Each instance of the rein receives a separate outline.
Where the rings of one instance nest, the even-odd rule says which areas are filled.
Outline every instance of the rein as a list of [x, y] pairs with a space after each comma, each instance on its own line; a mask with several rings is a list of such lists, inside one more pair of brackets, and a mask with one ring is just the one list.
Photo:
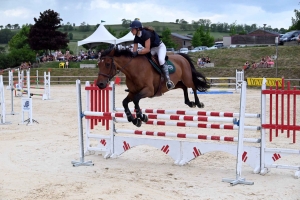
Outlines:
[[[125, 64], [125, 65], [120, 68], [122, 69], [117, 70], [116, 66], [114, 62], [114, 57], [112, 56], [105, 56], [102, 58], [110, 58], [112, 60], [111, 65], [110, 71], [109, 74], [104, 74], [100, 72], [98, 72], [98, 75], [101, 75], [108, 78], [109, 80], [109, 81], [113, 78], [119, 73], [120, 73], [120, 71], [124, 73], [123, 70], [129, 65], [132, 60], [132, 56], [129, 61], [129, 62]], [[117, 72], [113, 75], [109, 75], [111, 74], [114, 69]]]

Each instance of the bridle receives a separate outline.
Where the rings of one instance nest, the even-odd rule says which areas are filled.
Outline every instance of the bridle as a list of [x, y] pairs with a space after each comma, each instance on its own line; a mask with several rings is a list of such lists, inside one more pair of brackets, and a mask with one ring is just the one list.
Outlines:
[[[124, 71], [123, 70], [129, 65], [132, 60], [132, 56], [130, 59], [128, 63], [127, 63], [118, 70], [116, 66], [114, 61], [114, 57], [112, 56], [104, 56], [100, 58], [102, 59], [107, 58], [111, 59], [110, 70], [108, 74], [101, 73], [99, 70], [98, 75], [98, 76], [102, 75], [103, 76], [109, 79], [108, 80], [107, 82], [111, 81], [111, 79], [115, 77], [119, 72], [120, 74], [120, 71], [124, 73]], [[115, 73], [112, 72], [115, 71]]]

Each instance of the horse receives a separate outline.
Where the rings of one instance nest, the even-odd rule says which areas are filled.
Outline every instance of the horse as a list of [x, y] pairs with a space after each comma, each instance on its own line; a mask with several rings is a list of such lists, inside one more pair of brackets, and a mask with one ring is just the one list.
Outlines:
[[[124, 73], [126, 77], [126, 82], [129, 92], [127, 96], [122, 102], [128, 121], [133, 123], [135, 126], [140, 127], [142, 123], [148, 121], [147, 115], [143, 114], [139, 106], [139, 101], [144, 98], [148, 97], [151, 98], [162, 94], [169, 91], [168, 90], [165, 84], [164, 76], [155, 69], [154, 68], [145, 55], [138, 55], [137, 57], [133, 57], [133, 53], [128, 49], [119, 50], [117, 47], [113, 47], [104, 51], [101, 55], [98, 65], [99, 70], [96, 85], [101, 89], [106, 88], [109, 82], [120, 72]], [[204, 75], [197, 71], [194, 66], [190, 57], [186, 54], [180, 53], [166, 56], [166, 59], [172, 62], [176, 68], [174, 73], [169, 75], [175, 86], [174, 89], [181, 88], [184, 94], [184, 103], [192, 108], [194, 107], [203, 108], [204, 104], [199, 101], [196, 90], [201, 91], [205, 91], [210, 88], [209, 83]], [[136, 118], [134, 118], [129, 109], [128, 105], [132, 101], [135, 105]], [[192, 88], [194, 94], [195, 102], [190, 101], [188, 95], [188, 88]]]

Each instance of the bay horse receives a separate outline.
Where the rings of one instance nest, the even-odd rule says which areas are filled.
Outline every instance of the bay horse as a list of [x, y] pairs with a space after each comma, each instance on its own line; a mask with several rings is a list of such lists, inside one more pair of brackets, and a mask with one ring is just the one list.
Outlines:
[[[160, 96], [168, 90], [165, 84], [164, 76], [156, 71], [145, 55], [139, 55], [133, 58], [132, 52], [128, 49], [120, 50], [116, 47], [105, 50], [101, 55], [100, 60], [98, 63], [99, 72], [96, 84], [100, 89], [106, 88], [109, 82], [115, 76], [121, 71], [126, 77], [126, 82], [129, 92], [127, 96], [122, 102], [128, 121], [131, 122], [138, 127], [140, 127], [142, 122], [148, 122], [148, 116], [144, 114], [143, 115], [139, 106], [139, 102], [142, 98]], [[200, 102], [196, 91], [206, 91], [210, 86], [205, 76], [196, 70], [189, 56], [186, 54], [177, 53], [179, 54], [170, 55], [166, 56], [166, 60], [170, 60], [176, 68], [174, 73], [169, 75], [175, 86], [175, 89], [179, 88], [183, 89], [184, 97], [184, 103], [191, 107], [196, 107], [203, 108], [204, 104]], [[135, 108], [136, 118], [134, 118], [129, 109], [128, 104], [133, 101]], [[192, 88], [194, 94], [195, 102], [190, 101], [188, 95], [188, 88]]]

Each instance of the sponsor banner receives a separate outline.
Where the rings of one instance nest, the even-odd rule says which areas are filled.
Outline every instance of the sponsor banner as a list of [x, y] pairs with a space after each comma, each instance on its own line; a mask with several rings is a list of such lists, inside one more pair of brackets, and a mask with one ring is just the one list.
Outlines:
[[[247, 78], [247, 85], [250, 86], [261, 86], [262, 84], [263, 78]], [[278, 81], [278, 87], [281, 87], [282, 85], [282, 79], [280, 78], [266, 78], [267, 81], [266, 86], [276, 86], [276, 82]]]

